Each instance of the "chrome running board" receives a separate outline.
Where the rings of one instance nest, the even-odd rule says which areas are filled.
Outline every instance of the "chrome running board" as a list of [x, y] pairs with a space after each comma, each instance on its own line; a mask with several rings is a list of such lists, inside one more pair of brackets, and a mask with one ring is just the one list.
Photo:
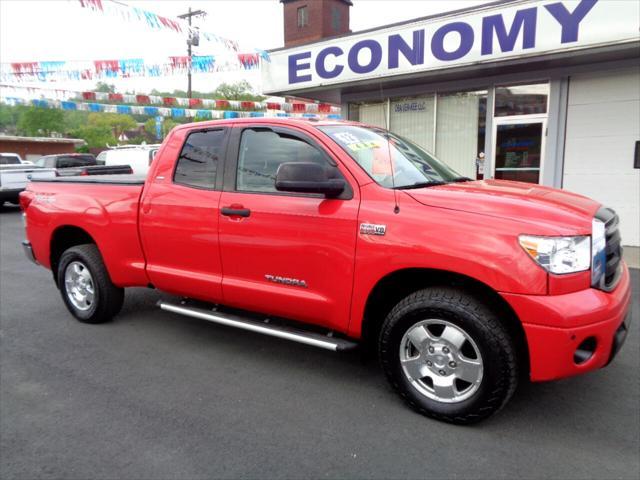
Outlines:
[[206, 310], [189, 306], [172, 304], [162, 301], [158, 301], [158, 306], [163, 310], [224, 325], [284, 339], [337, 352], [342, 351], [350, 350], [356, 347], [357, 343], [349, 340], [327, 336], [313, 332], [307, 332], [303, 330], [297, 330], [281, 326], [273, 326], [267, 323], [263, 323], [250, 319], [226, 313]]

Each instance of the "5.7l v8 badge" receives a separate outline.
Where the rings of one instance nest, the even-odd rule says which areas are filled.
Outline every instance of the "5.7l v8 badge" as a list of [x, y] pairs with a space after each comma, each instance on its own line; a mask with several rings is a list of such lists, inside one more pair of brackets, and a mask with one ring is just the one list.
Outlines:
[[360, 234], [365, 235], [377, 235], [382, 236], [386, 234], [386, 225], [377, 224], [362, 223], [360, 226]]

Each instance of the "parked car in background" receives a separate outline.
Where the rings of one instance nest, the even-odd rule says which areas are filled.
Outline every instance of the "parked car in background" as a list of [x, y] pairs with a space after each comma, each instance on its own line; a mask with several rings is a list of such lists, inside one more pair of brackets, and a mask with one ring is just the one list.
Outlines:
[[1, 153], [0, 158], [0, 207], [6, 202], [17, 204], [19, 193], [24, 190], [28, 182], [34, 179], [38, 180], [51, 179], [57, 177], [88, 176], [101, 175], [128, 174], [134, 173], [130, 165], [97, 165], [96, 158], [90, 154], [71, 154], [49, 155], [39, 158], [34, 164], [23, 161], [19, 155], [14, 153]]
[[134, 174], [146, 175], [153, 160], [158, 150], [160, 145], [152, 144], [154, 145], [132, 145], [113, 147], [108, 150], [102, 152], [98, 155], [97, 160], [99, 164], [110, 165], [130, 165]]
[[24, 190], [28, 182], [33, 179], [50, 179], [56, 177], [56, 170], [52, 168], [39, 168], [34, 166], [29, 162], [23, 161], [19, 155], [11, 153], [2, 153], [0, 156], [0, 208], [6, 201], [17, 205], [19, 193]]
[[31, 165], [33, 162], [23, 160], [18, 153], [0, 153], [0, 165]]
[[43, 156], [35, 161], [34, 165], [38, 167], [45, 168], [65, 169], [66, 168], [91, 166], [97, 164], [95, 155], [90, 154], [60, 154]]

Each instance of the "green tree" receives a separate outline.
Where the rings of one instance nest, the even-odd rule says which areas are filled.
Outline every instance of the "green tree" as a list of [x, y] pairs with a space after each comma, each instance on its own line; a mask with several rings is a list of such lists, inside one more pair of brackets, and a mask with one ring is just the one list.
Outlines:
[[107, 84], [106, 82], [102, 82], [98, 81], [94, 90], [96, 92], [111, 93], [115, 93], [116, 91], [115, 85], [111, 84]]
[[83, 111], [64, 111], [64, 133], [69, 132], [77, 129], [87, 124], [87, 119], [90, 113]]
[[[213, 92], [208, 92], [192, 91], [192, 98], [238, 100], [263, 101], [266, 97], [256, 94], [249, 82], [243, 80], [232, 83], [222, 83]], [[151, 91], [151, 95], [167, 97], [187, 97], [187, 91], [176, 89], [171, 92], [161, 91], [155, 89]]]
[[23, 106], [15, 106], [0, 104], [0, 130], [8, 133], [13, 134], [17, 133], [17, 124], [22, 113], [26, 108]]
[[103, 148], [108, 145], [114, 145], [118, 143], [112, 129], [107, 126], [100, 126], [84, 125], [70, 132], [70, 135], [74, 138], [79, 138], [85, 140], [89, 148], [99, 147]]
[[[162, 129], [162, 138], [166, 137], [166, 136], [175, 126], [180, 124], [170, 119], [165, 118], [163, 122]], [[145, 122], [144, 127], [145, 131], [150, 134], [156, 136], [156, 125], [155, 118], [150, 118]]]
[[137, 124], [133, 117], [129, 115], [113, 113], [91, 113], [88, 117], [87, 122], [89, 126], [98, 127], [103, 127], [111, 129], [115, 138], [118, 138], [123, 131], [135, 129]]
[[49, 136], [53, 132], [63, 133], [64, 129], [64, 116], [62, 111], [54, 108], [48, 108], [28, 107], [20, 116], [17, 125], [17, 129], [18, 133], [30, 136], [36, 136], [40, 135]]
[[213, 93], [213, 97], [222, 99], [231, 100], [262, 101], [267, 97], [255, 94], [250, 83], [244, 80], [232, 83], [223, 83], [219, 85]]

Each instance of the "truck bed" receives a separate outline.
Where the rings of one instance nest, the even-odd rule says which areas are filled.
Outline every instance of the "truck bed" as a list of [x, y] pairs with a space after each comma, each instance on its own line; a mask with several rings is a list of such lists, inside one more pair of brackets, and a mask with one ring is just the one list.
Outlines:
[[31, 181], [24, 195], [31, 199], [28, 209], [33, 221], [27, 225], [28, 238], [31, 240], [36, 260], [48, 268], [51, 256], [50, 245], [52, 235], [70, 236], [76, 228], [84, 231], [90, 238], [86, 243], [94, 243], [99, 247], [113, 282], [121, 286], [144, 285], [148, 283], [145, 271], [145, 261], [138, 234], [138, 212], [139, 200], [144, 187], [144, 176], [123, 175], [60, 177], [42, 181]]

